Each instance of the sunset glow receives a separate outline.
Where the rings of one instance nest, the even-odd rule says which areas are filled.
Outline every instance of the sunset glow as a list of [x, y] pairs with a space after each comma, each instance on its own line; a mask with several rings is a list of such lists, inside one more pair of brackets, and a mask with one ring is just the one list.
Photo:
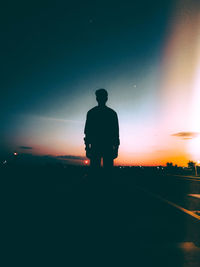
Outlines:
[[[107, 105], [115, 110], [118, 114], [120, 130], [120, 139], [119, 156], [115, 161], [115, 165], [165, 165], [167, 161], [186, 167], [188, 160], [200, 160], [200, 63], [200, 7], [196, 0], [180, 0], [169, 7], [167, 1], [165, 5], [169, 8], [165, 15], [165, 20], [153, 7], [151, 25], [144, 25], [136, 20], [131, 24], [123, 17], [121, 22], [117, 18], [114, 22], [108, 15], [107, 22], [113, 31], [113, 36], [109, 33], [109, 28], [102, 24], [101, 14], [97, 12], [97, 18], [90, 23], [80, 23], [71, 33], [78, 48], [72, 45], [67, 48], [68, 40], [64, 40], [63, 50], [68, 56], [62, 61], [51, 61], [52, 68], [44, 79], [40, 82], [34, 77], [32, 81], [28, 77], [21, 75], [22, 79], [21, 86], [16, 83], [17, 91], [21, 88], [22, 104], [17, 107], [20, 97], [20, 93], [13, 102], [16, 107], [5, 122], [4, 137], [3, 141], [7, 151], [19, 151], [19, 153], [30, 153], [38, 155], [66, 156], [71, 158], [71, 162], [80, 160], [81, 164], [85, 165], [89, 164], [89, 160], [85, 160], [84, 135], [84, 127], [87, 111], [96, 105], [94, 91], [99, 88], [105, 88], [108, 92], [109, 96]], [[77, 36], [82, 34], [84, 29], [88, 42], [79, 43], [74, 36], [77, 30]], [[117, 23], [122, 23], [124, 28], [120, 33], [114, 33]], [[35, 33], [36, 43], [35, 47], [45, 47]], [[49, 66], [47, 61], [47, 66], [40, 70], [39, 77], [43, 77]], [[105, 45], [97, 40], [102, 31], [105, 38]], [[58, 53], [63, 40], [56, 43], [56, 53]], [[65, 23], [71, 27], [71, 23], [65, 15]], [[158, 21], [162, 21], [160, 28], [155, 29]], [[143, 19], [148, 22], [147, 14], [144, 14]], [[32, 29], [37, 33], [40, 29]], [[57, 30], [54, 34], [57, 40]], [[71, 48], [73, 56], [69, 60], [71, 53]], [[85, 15], [81, 15], [84, 22]], [[120, 15], [121, 10], [116, 9]], [[61, 27], [59, 20], [57, 25]], [[49, 36], [53, 35], [50, 30]], [[151, 28], [152, 33], [148, 34]], [[143, 31], [143, 35], [138, 34]]]

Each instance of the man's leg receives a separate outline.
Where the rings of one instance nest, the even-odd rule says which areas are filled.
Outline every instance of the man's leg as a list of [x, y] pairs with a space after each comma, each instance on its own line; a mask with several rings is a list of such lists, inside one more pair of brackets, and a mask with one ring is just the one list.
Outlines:
[[100, 170], [101, 164], [101, 157], [95, 156], [91, 158], [90, 161], [90, 166], [92, 170], [96, 171], [97, 169], [97, 172], [99, 168]]
[[98, 180], [98, 178], [100, 173], [101, 161], [101, 157], [100, 157], [94, 156], [96, 157], [92, 157], [90, 160], [90, 178], [92, 183], [96, 183]]
[[113, 158], [108, 156], [104, 156], [106, 157], [103, 157], [103, 167], [107, 170], [109, 170], [113, 168]]
[[112, 174], [113, 168], [113, 158], [108, 156], [104, 156], [106, 157], [103, 157], [103, 164], [104, 174], [105, 182], [109, 184], [113, 183], [112, 182], [112, 178], [113, 172]]

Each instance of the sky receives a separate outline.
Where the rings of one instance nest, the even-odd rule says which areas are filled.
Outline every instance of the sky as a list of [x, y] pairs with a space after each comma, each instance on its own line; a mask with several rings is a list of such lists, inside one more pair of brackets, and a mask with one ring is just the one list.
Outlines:
[[1, 155], [5, 156], [14, 151], [39, 155], [65, 156], [75, 162], [85, 156], [84, 143], [84, 127], [87, 111], [96, 105], [95, 90], [103, 87], [108, 91], [109, 97], [107, 105], [115, 110], [118, 114], [120, 129], [120, 140], [119, 157], [115, 161], [115, 165], [163, 165], [170, 161], [181, 166], [185, 166], [189, 160], [200, 161], [200, 105], [200, 4], [195, 0], [159, 1], [103, 1], [12, 1], [4, 5], [1, 10], [1, 72], [0, 85], [1, 89], [0, 108], [1, 129], [0, 134], [0, 141]]

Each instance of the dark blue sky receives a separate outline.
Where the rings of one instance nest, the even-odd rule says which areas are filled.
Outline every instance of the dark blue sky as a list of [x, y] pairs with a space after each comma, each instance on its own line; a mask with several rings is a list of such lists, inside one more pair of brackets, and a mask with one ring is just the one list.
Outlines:
[[[93, 90], [87, 81], [97, 78], [96, 86], [103, 87], [104, 81], [110, 77], [114, 80], [119, 78], [120, 74], [129, 73], [135, 74], [135, 83], [146, 74], [145, 69], [150, 68], [153, 60], [161, 60], [159, 56], [163, 48], [172, 13], [172, 1], [149, 1], [144, 1], [14, 1], [8, 2], [1, 10], [1, 77], [0, 81], [1, 91], [1, 97], [0, 101], [1, 109], [1, 132], [0, 136], [1, 147], [5, 150], [15, 133], [16, 116], [23, 114], [31, 114], [42, 116], [55, 114], [63, 118], [64, 114], [54, 112], [64, 105], [63, 99], [65, 99], [66, 106], [75, 99], [80, 97], [89, 90]], [[70, 110], [67, 115], [67, 119], [71, 117]], [[136, 95], [138, 89], [134, 88]], [[83, 88], [80, 86], [84, 82]]]

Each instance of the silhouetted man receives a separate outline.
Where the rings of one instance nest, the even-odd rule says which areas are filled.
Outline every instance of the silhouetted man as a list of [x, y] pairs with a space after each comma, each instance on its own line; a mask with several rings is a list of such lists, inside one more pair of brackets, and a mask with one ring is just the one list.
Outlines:
[[119, 140], [119, 129], [117, 113], [113, 110], [105, 105], [108, 99], [108, 92], [104, 89], [100, 89], [95, 92], [97, 101], [99, 105], [95, 107], [88, 111], [87, 116], [84, 133], [85, 133], [85, 139], [84, 137], [86, 148], [86, 155], [90, 160], [90, 166], [96, 168], [100, 167], [101, 163], [101, 158], [103, 158], [103, 166], [106, 168], [111, 168], [113, 165], [113, 161], [118, 155], [118, 148], [120, 143]]

